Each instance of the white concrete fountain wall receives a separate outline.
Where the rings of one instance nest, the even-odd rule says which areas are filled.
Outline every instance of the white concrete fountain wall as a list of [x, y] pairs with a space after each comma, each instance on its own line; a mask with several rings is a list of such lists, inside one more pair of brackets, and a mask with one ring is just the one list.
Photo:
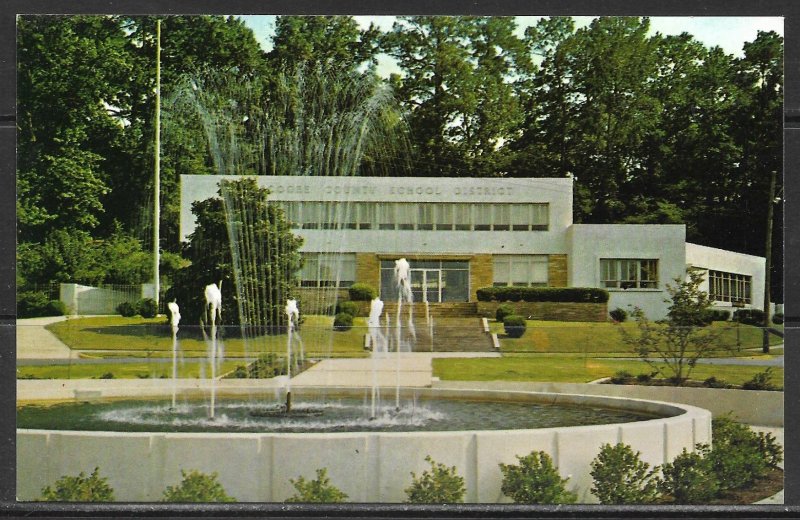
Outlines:
[[626, 442], [642, 454], [642, 459], [653, 465], [670, 461], [685, 448], [692, 450], [696, 443], [711, 441], [711, 412], [696, 407], [651, 401], [596, 396], [526, 392], [444, 391], [417, 389], [419, 397], [473, 398], [568, 404], [590, 407], [606, 407], [673, 416], [631, 423], [524, 430], [378, 433], [136, 433], [17, 430], [17, 499], [23, 501], [38, 500], [42, 489], [64, 475], [89, 474], [96, 466], [114, 489], [118, 501], [159, 501], [166, 487], [181, 482], [180, 469], [217, 473], [228, 494], [240, 501], [281, 502], [295, 492], [288, 479], [300, 476], [315, 478], [315, 469], [326, 467], [332, 483], [347, 493], [351, 502], [403, 502], [412, 471], [418, 474], [429, 468], [425, 455], [456, 469], [466, 480], [466, 502], [492, 503], [509, 501], [500, 491], [502, 476], [498, 463], [517, 463], [515, 456], [541, 449], [551, 455], [562, 476], [570, 476], [568, 487], [578, 493], [580, 502], [597, 502], [588, 490], [591, 486], [590, 463], [604, 443]]

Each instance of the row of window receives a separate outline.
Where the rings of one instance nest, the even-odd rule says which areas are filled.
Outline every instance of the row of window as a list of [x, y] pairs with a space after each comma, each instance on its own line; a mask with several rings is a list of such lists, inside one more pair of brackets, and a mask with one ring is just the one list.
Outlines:
[[453, 203], [416, 203], [358, 202], [280, 201], [293, 227], [302, 229], [419, 230], [510, 231], [547, 231], [549, 224], [549, 203], [523, 204]]
[[712, 300], [723, 302], [735, 302], [751, 304], [751, 292], [752, 280], [751, 276], [746, 275], [709, 270], [708, 274], [709, 290], [709, 295]]
[[[300, 273], [301, 285], [305, 287], [330, 287], [335, 286], [348, 287], [354, 283], [356, 276], [356, 254], [314, 253], [304, 253], [305, 261]], [[493, 286], [538, 286], [543, 287], [548, 285], [548, 255], [494, 255], [493, 260]], [[658, 259], [600, 259], [601, 286], [608, 288], [631, 289], [658, 289]], [[708, 270], [709, 297], [714, 301], [734, 303], [738, 302], [752, 304], [752, 277], [747, 275]], [[470, 270], [467, 261], [436, 261], [412, 262], [412, 269], [436, 269], [444, 271]], [[394, 261], [381, 261], [381, 269], [389, 276], [394, 267]]]

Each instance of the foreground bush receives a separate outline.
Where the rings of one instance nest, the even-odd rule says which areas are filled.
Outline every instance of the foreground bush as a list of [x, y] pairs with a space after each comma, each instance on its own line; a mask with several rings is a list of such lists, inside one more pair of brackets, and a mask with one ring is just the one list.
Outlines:
[[54, 487], [46, 486], [42, 491], [42, 500], [47, 501], [72, 502], [107, 502], [114, 501], [113, 489], [107, 484], [107, 478], [99, 477], [99, 468], [96, 467], [88, 478], [84, 472], [80, 472], [78, 476], [74, 477], [70, 476], [63, 476], [55, 482]]
[[709, 451], [707, 445], [698, 445], [698, 452], [689, 452], [685, 449], [670, 463], [665, 464], [662, 469], [663, 479], [659, 486], [662, 492], [672, 496], [674, 501], [679, 504], [691, 504], [708, 502], [718, 494], [719, 488], [719, 483], [708, 455]]
[[607, 290], [595, 288], [582, 288], [578, 287], [560, 288], [521, 287], [485, 287], [477, 290], [477, 297], [479, 301], [499, 301], [554, 302], [599, 303], [608, 302], [609, 294]]
[[779, 325], [784, 323], [784, 314], [782, 313], [775, 313], [772, 317], [772, 322], [773, 324], [777, 324]]
[[59, 300], [49, 300], [46, 293], [38, 291], [31, 291], [27, 292], [20, 292], [17, 296], [17, 318], [29, 318], [51, 316], [61, 316], [66, 314], [67, 310], [66, 305]]
[[353, 316], [350, 314], [342, 312], [335, 316], [333, 326], [334, 330], [339, 331], [345, 331], [351, 329], [353, 324]]
[[465, 491], [464, 479], [456, 473], [455, 466], [449, 468], [443, 464], [436, 462], [428, 455], [425, 459], [431, 464], [431, 471], [426, 470], [418, 477], [412, 471], [412, 485], [404, 490], [410, 503], [462, 503]]
[[777, 390], [777, 386], [772, 383], [773, 374], [772, 371], [772, 367], [767, 367], [764, 371], [756, 373], [751, 379], [742, 384], [742, 388], [746, 390], [763, 390], [772, 391]]
[[615, 445], [603, 444], [600, 453], [591, 463], [591, 475], [593, 479], [593, 485], [590, 491], [604, 504], [644, 504], [651, 503], [657, 499], [659, 495], [658, 487], [659, 479], [657, 475], [659, 468], [649, 469], [649, 464], [640, 460], [640, 452], [633, 452], [631, 447], [625, 444], [620, 443]]
[[369, 284], [363, 283], [355, 283], [348, 288], [349, 298], [354, 301], [370, 301], [377, 296], [377, 290]]
[[518, 338], [523, 336], [526, 330], [526, 321], [523, 316], [515, 315], [507, 315], [503, 321], [504, 329], [507, 336], [513, 338]]
[[137, 310], [135, 306], [129, 302], [126, 301], [119, 304], [116, 308], [117, 313], [124, 317], [132, 317], [137, 314]]
[[223, 487], [217, 480], [217, 473], [207, 474], [194, 470], [187, 472], [181, 469], [182, 480], [180, 484], [176, 486], [170, 486], [165, 490], [163, 500], [165, 502], [235, 502], [235, 499], [227, 495]]
[[[729, 417], [719, 417], [712, 420], [712, 436], [713, 442], [712, 449], [708, 456], [719, 483], [721, 490], [738, 489], [745, 486], [766, 475], [771, 463], [777, 464], [772, 448], [767, 447], [768, 442], [765, 436], [761, 436], [751, 430], [749, 426], [734, 421]], [[780, 448], [774, 443], [775, 448]]]
[[330, 484], [330, 480], [327, 476], [327, 468], [316, 469], [316, 479], [310, 481], [301, 476], [297, 480], [289, 479], [296, 491], [294, 495], [285, 501], [287, 502], [329, 503], [342, 503], [349, 497], [336, 487]]
[[499, 464], [503, 477], [501, 491], [516, 503], [525, 504], [546, 504], [573, 503], [578, 499], [575, 494], [566, 490], [565, 485], [569, 479], [562, 479], [548, 454], [542, 451], [535, 451], [525, 456], [516, 456], [520, 464], [514, 465]]

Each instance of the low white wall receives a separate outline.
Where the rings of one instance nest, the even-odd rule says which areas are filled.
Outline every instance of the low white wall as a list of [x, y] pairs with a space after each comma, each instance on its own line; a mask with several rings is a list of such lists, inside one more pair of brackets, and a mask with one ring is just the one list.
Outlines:
[[117, 314], [116, 307], [123, 302], [134, 303], [143, 297], [143, 286], [133, 286], [127, 287], [123, 290], [100, 287], [87, 286], [76, 284], [60, 284], [60, 299], [68, 308], [71, 314], [90, 315], [106, 315]]
[[418, 474], [429, 468], [424, 456], [431, 455], [437, 462], [456, 467], [467, 483], [466, 502], [509, 502], [500, 491], [502, 476], [498, 463], [517, 463], [515, 456], [541, 450], [550, 454], [562, 475], [571, 477], [567, 487], [578, 493], [580, 502], [597, 502], [588, 491], [591, 485], [590, 464], [603, 443], [623, 442], [631, 445], [649, 464], [663, 464], [697, 443], [711, 441], [711, 416], [708, 411], [693, 407], [595, 396], [540, 394], [525, 392], [442, 391], [415, 389], [416, 394], [449, 397], [481, 396], [487, 398], [576, 404], [586, 406], [611, 406], [640, 411], [680, 413], [672, 417], [623, 424], [506, 431], [458, 431], [450, 432], [253, 434], [81, 432], [34, 430], [17, 430], [17, 498], [23, 501], [37, 500], [42, 488], [62, 476], [92, 471], [96, 466], [114, 489], [117, 501], [159, 501], [165, 488], [180, 482], [180, 469], [216, 472], [228, 493], [241, 501], [284, 501], [295, 492], [288, 479], [303, 476], [314, 479], [316, 469], [326, 467], [332, 483], [344, 491], [352, 502], [402, 502], [405, 498], [404, 489], [411, 484], [411, 471]]
[[[765, 391], [655, 386], [568, 383], [534, 382], [479, 382], [480, 386], [489, 390], [506, 390], [598, 395], [662, 401], [685, 404], [702, 408], [710, 411], [714, 417], [730, 414], [738, 421], [753, 425], [780, 427], [784, 427], [784, 392]], [[464, 389], [475, 388], [476, 382], [441, 381], [434, 384], [434, 388], [451, 389]]]

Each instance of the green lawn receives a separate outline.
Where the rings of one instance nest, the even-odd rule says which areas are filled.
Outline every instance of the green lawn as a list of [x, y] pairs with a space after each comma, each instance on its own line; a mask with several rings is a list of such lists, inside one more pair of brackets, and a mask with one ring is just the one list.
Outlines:
[[[634, 375], [652, 372], [646, 363], [630, 360], [614, 360], [577, 356], [571, 356], [518, 354], [505, 356], [501, 358], [475, 358], [469, 359], [449, 358], [433, 359], [434, 376], [444, 380], [491, 381], [536, 381], [585, 383], [605, 377], [609, 377], [622, 370], [627, 371]], [[756, 373], [764, 371], [765, 367], [753, 366], [707, 365], [698, 364], [691, 374], [692, 379], [703, 380], [712, 376], [734, 384], [740, 384], [752, 378]], [[773, 380], [776, 385], [782, 386], [784, 369], [775, 367]]]
[[[145, 356], [160, 357], [171, 356], [172, 346], [171, 331], [164, 318], [147, 319], [139, 317], [126, 318], [118, 316], [105, 316], [72, 319], [48, 325], [48, 329], [73, 350], [87, 351], [92, 355], [92, 351], [113, 351], [96, 353], [97, 357], [138, 357]], [[366, 333], [366, 318], [356, 318], [354, 327], [348, 331], [332, 331], [333, 318], [326, 316], [306, 316], [300, 332], [307, 356], [332, 357], [362, 357], [367, 355], [363, 349], [363, 338]], [[283, 353], [286, 349], [287, 335], [260, 336], [247, 341], [237, 338], [223, 339], [226, 357], [252, 357], [265, 352]], [[208, 349], [207, 343], [193, 331], [183, 330], [178, 335], [181, 351], [184, 357], [205, 357]]]
[[[100, 378], [103, 374], [112, 373], [116, 379], [146, 378], [166, 378], [172, 375], [172, 363], [143, 363], [69, 364], [62, 364], [43, 366], [23, 366], [17, 367], [17, 378], [22, 379], [81, 379]], [[178, 364], [178, 378], [197, 378], [210, 375], [210, 367], [205, 362], [186, 362]], [[242, 363], [234, 361], [224, 361], [221, 367], [220, 375], [233, 370]]]
[[[521, 338], [505, 338], [502, 322], [490, 321], [490, 331], [497, 333], [500, 340], [500, 347], [503, 352], [572, 353], [591, 354], [624, 353], [630, 356], [631, 349], [622, 342], [621, 328], [634, 333], [637, 325], [633, 322], [627, 322], [620, 324], [608, 323], [526, 320], [527, 330]], [[762, 330], [748, 325], [739, 325], [738, 338], [741, 349], [760, 348], [762, 344]], [[721, 344], [737, 345], [737, 326], [730, 323], [716, 322], [711, 326], [722, 331], [719, 340]], [[773, 345], [782, 343], [782, 339], [774, 335], [770, 335], [770, 343]], [[729, 351], [721, 349], [713, 355], [730, 355]]]

